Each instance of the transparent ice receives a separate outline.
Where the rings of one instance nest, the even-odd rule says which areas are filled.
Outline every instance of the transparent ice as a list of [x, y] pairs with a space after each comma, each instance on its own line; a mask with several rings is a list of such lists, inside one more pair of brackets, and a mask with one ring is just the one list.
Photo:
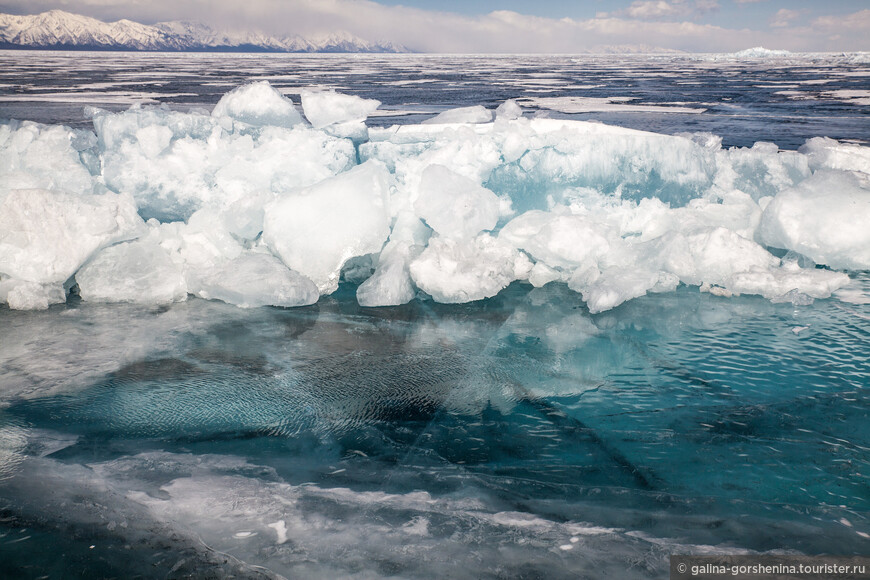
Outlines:
[[[128, 70], [141, 59], [94, 55], [94, 70], [48, 54], [23, 63], [1, 53], [10, 75], [29, 73], [39, 99], [59, 61], [76, 76], [166, 80], [178, 96], [193, 88], [178, 76], [210, 66], [195, 94], [211, 102], [119, 105], [108, 92], [73, 129], [44, 118], [67, 108], [10, 108], [46, 122], [5, 121], [0, 129], [0, 576], [60, 576], [74, 569], [89, 577], [400, 578], [667, 578], [669, 554], [772, 552], [864, 554], [869, 539], [867, 388], [870, 383], [870, 159], [864, 133], [850, 137], [842, 125], [867, 67], [860, 55], [806, 56], [755, 49], [740, 54], [636, 59], [634, 70], [613, 59], [432, 57], [321, 59], [153, 55], [140, 70]], [[746, 99], [740, 116], [702, 91], [683, 104], [656, 101], [680, 82], [707, 83], [713, 75]], [[798, 86], [836, 94], [842, 116], [756, 85], [778, 75]], [[510, 86], [480, 81], [481, 101], [456, 100], [456, 66]], [[647, 95], [596, 93], [595, 79], [618, 85], [641, 75]], [[605, 124], [571, 112], [590, 107], [625, 122]], [[759, 119], [778, 114], [806, 120], [792, 125]], [[785, 130], [786, 145], [759, 140]], [[546, 88], [578, 93], [563, 102]]]

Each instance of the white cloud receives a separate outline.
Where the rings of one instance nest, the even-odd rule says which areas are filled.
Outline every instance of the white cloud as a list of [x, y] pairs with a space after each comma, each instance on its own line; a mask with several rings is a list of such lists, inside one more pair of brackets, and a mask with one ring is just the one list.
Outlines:
[[812, 24], [812, 28], [822, 30], [826, 32], [851, 32], [864, 33], [865, 37], [870, 34], [870, 9], [866, 9], [852, 14], [841, 16], [823, 16], [814, 20]]
[[620, 13], [630, 18], [646, 20], [651, 19], [655, 19], [683, 14], [683, 7], [681, 2], [675, 3], [670, 3], [664, 0], [639, 0], [632, 3], [628, 8]]
[[696, 18], [704, 14], [719, 10], [718, 0], [695, 0], [691, 2], [687, 0], [635, 0], [628, 8], [612, 13], [612, 16], [641, 20], [655, 20], [687, 18]]
[[696, 0], [695, 5], [695, 12], [699, 14], [704, 14], [713, 12], [718, 11], [720, 7], [718, 1], [719, 0]]
[[791, 25], [795, 19], [799, 18], [804, 12], [784, 8], [777, 11], [771, 19], [770, 24], [771, 27], [786, 27]]

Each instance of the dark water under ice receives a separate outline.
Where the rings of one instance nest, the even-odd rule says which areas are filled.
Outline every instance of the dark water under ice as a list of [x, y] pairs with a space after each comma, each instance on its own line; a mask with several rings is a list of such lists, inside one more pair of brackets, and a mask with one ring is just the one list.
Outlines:
[[866, 554], [870, 529], [868, 466], [869, 306], [831, 300], [800, 307], [749, 297], [722, 299], [690, 289], [639, 298], [611, 312], [590, 316], [576, 294], [553, 284], [538, 290], [518, 283], [492, 300], [457, 306], [420, 302], [397, 308], [365, 309], [355, 305], [351, 286], [307, 309], [246, 309], [195, 299], [163, 309], [69, 303], [39, 314], [2, 310], [3, 394], [0, 427], [0, 574], [12, 576], [156, 577], [211, 573], [246, 577], [555, 578], [666, 578], [668, 554], [792, 550], [808, 553]]

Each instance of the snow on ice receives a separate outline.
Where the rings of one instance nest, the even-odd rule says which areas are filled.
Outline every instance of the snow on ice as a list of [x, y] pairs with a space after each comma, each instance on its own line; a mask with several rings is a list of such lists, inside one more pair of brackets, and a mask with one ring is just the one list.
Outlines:
[[684, 283], [721, 296], [758, 294], [776, 302], [804, 304], [830, 295], [850, 282], [846, 271], [870, 268], [870, 149], [825, 138], [810, 139], [799, 151], [783, 151], [764, 141], [752, 147], [723, 149], [719, 138], [709, 134], [663, 135], [580, 121], [526, 118], [517, 102], [507, 101], [494, 112], [480, 106], [448, 110], [418, 125], [368, 129], [364, 121], [381, 103], [332, 91], [301, 90], [301, 107], [263, 81], [229, 91], [211, 112], [176, 112], [164, 107], [134, 107], [120, 114], [92, 109], [94, 132], [14, 121], [0, 125], [0, 300], [11, 308], [38, 309], [63, 301], [75, 285], [84, 301], [162, 304], [197, 296], [247, 307], [307, 305], [336, 290], [342, 278], [358, 283], [357, 298], [363, 306], [398, 305], [417, 299], [464, 303], [491, 297], [515, 281], [563, 284], [580, 295], [591, 312], [601, 312], [650, 292], [667, 292]]

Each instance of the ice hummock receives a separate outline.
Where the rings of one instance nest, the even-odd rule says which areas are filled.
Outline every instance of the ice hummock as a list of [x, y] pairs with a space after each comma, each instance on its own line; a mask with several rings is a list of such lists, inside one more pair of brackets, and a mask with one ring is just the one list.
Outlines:
[[0, 299], [16, 309], [45, 309], [50, 305], [66, 301], [63, 284], [80, 269], [84, 263], [100, 249], [115, 242], [136, 237], [145, 228], [130, 195], [108, 193], [96, 195], [38, 189], [9, 189], [0, 193]]
[[492, 121], [493, 113], [481, 105], [473, 105], [475, 106], [461, 107], [447, 110], [440, 113], [434, 117], [423, 121], [424, 124], [468, 124], [487, 123]]
[[311, 187], [287, 194], [266, 206], [263, 230], [263, 239], [271, 250], [289, 267], [310, 278], [323, 294], [333, 293], [338, 287], [341, 269], [350, 258], [379, 253], [390, 232], [389, 199], [390, 175], [382, 163], [369, 161], [333, 178], [327, 179]]
[[500, 203], [496, 195], [468, 178], [458, 174], [439, 164], [431, 164], [422, 173], [414, 209], [417, 215], [439, 235], [459, 239], [470, 239], [482, 231], [494, 229], [498, 221]]
[[251, 126], [266, 126], [291, 127], [302, 122], [302, 118], [292, 102], [269, 84], [268, 81], [260, 81], [239, 87], [223, 96], [212, 111], [212, 116], [218, 119], [225, 118]]
[[347, 95], [331, 91], [309, 91], [301, 92], [301, 102], [305, 116], [314, 128], [323, 128], [331, 125], [343, 123], [362, 122], [381, 105], [380, 101], [372, 99], [366, 99], [352, 95]]
[[758, 46], [739, 51], [734, 54], [735, 57], [740, 58], [754, 59], [765, 58], [770, 58], [787, 57], [793, 55], [790, 51], [778, 49], [768, 49], [762, 46]]
[[[356, 163], [356, 153], [352, 142], [310, 128], [301, 122], [289, 123], [289, 114], [278, 115], [267, 101], [262, 112], [263, 119], [275, 120], [279, 125], [254, 125], [254, 117], [234, 112], [248, 122], [240, 122], [231, 117], [200, 112], [181, 113], [162, 108], [133, 107], [126, 112], [113, 114], [95, 110], [93, 119], [97, 140], [97, 153], [103, 169], [98, 178], [108, 189], [133, 195], [144, 219], [155, 218], [163, 222], [187, 220], [194, 212], [203, 207], [227, 207], [265, 193], [281, 194], [294, 189], [311, 185], [349, 169]], [[259, 101], [237, 103], [236, 108], [255, 106]], [[247, 94], [241, 90], [232, 102]], [[288, 100], [285, 106], [294, 107]]]
[[782, 191], [768, 203], [762, 215], [759, 231], [759, 238], [770, 246], [789, 249], [801, 253], [816, 262], [835, 268], [862, 270], [870, 268], [870, 220], [870, 176], [856, 172], [819, 169], [814, 175], [796, 186]]
[[421, 124], [369, 129], [364, 120], [380, 103], [356, 96], [309, 89], [299, 91], [306, 122], [293, 102], [264, 81], [242, 86], [225, 95], [211, 113], [136, 106], [117, 114], [93, 109], [94, 132], [18, 122], [0, 124], [0, 300], [12, 308], [33, 309], [63, 301], [77, 283], [82, 300], [160, 304], [196, 296], [245, 306], [302, 306], [336, 290], [346, 268], [362, 259], [368, 266], [347, 273], [363, 306], [399, 305], [419, 298], [452, 303], [487, 299], [517, 280], [536, 286], [561, 283], [580, 295], [591, 312], [601, 312], [651, 292], [668, 292], [684, 284], [721, 296], [752, 294], [796, 304], [827, 297], [850, 282], [845, 270], [869, 269], [870, 157], [867, 147], [821, 138], [811, 139], [798, 151], [781, 151], [775, 144], [760, 142], [749, 148], [726, 148], [711, 134], [663, 135], [588, 122], [524, 117], [517, 103], [509, 100], [494, 112], [481, 106], [449, 110]]

